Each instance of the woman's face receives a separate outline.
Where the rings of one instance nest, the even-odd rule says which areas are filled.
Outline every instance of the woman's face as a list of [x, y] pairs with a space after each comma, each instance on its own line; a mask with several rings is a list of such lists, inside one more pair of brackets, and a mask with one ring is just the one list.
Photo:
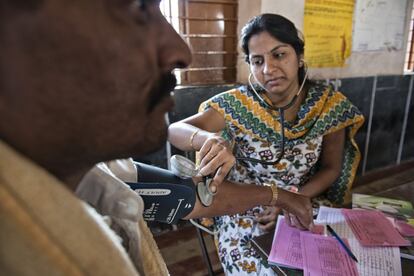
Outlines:
[[298, 72], [300, 59], [291, 45], [280, 41], [271, 36], [268, 32], [265, 31], [252, 36], [248, 42], [250, 67], [251, 72], [258, 83], [267, 90], [272, 101], [275, 100], [282, 100], [290, 95], [297, 93], [298, 87]]

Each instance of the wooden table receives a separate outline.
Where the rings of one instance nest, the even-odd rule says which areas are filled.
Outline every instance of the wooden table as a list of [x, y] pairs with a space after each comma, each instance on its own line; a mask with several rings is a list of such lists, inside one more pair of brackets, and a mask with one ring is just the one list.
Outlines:
[[[409, 182], [399, 186], [395, 187], [382, 191], [363, 191], [367, 194], [375, 195], [392, 198], [410, 201], [414, 206], [414, 180], [413, 182]], [[255, 237], [252, 241], [252, 246], [261, 254], [263, 258], [267, 259], [271, 249], [271, 245], [273, 240], [274, 232], [271, 232], [258, 237]], [[414, 275], [414, 260], [410, 260], [403, 258], [401, 258], [402, 271], [403, 275], [411, 276]], [[283, 269], [284, 272], [288, 275], [303, 275], [303, 270]], [[275, 267], [274, 269], [277, 273], [279, 269]]]

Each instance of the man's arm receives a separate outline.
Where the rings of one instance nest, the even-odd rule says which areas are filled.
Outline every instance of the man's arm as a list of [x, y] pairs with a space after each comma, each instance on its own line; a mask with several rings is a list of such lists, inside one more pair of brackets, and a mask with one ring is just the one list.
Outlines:
[[[99, 210], [101, 214], [136, 220], [142, 207], [138, 208], [142, 203], [137, 194], [141, 194], [146, 209], [154, 205], [158, 205], [159, 212], [152, 214], [157, 221], [160, 217], [171, 224], [171, 220], [166, 220], [168, 214], [174, 211], [177, 215], [175, 219], [181, 219], [183, 215], [185, 219], [226, 215], [240, 213], [259, 205], [268, 205], [273, 201], [274, 193], [270, 187], [236, 183], [228, 181], [224, 181], [214, 198], [211, 206], [205, 207], [198, 201], [194, 183], [198, 182], [200, 178], [189, 179], [181, 181], [169, 171], [140, 163], [134, 163], [131, 159], [126, 160], [118, 160], [98, 165], [86, 175], [77, 190], [77, 195]], [[302, 228], [309, 228], [312, 221], [312, 207], [309, 198], [302, 195], [291, 193], [281, 189], [277, 189], [278, 193], [277, 199], [273, 205], [283, 208], [298, 219], [296, 226]], [[136, 191], [141, 189], [153, 191], [152, 185], [158, 185], [163, 184], [163, 190], [170, 190], [169, 199], [165, 199], [164, 193], [157, 197], [152, 193], [140, 193]], [[185, 193], [192, 209], [184, 210], [188, 204], [177, 204], [177, 200], [184, 195], [181, 193], [177, 194], [177, 185], [185, 189]], [[194, 204], [194, 197], [197, 199]], [[146, 187], [141, 186], [146, 183]], [[176, 210], [181, 207], [181, 211]]]

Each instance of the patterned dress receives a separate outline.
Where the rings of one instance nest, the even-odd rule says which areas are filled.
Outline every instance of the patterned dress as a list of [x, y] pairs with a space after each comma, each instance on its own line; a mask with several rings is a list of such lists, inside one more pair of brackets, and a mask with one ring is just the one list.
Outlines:
[[[363, 123], [363, 117], [357, 108], [350, 103], [348, 99], [339, 92], [334, 91], [329, 87], [314, 84], [309, 90], [305, 100], [300, 107], [297, 118], [294, 123], [285, 122], [285, 137], [284, 154], [280, 162], [274, 165], [265, 165], [261, 163], [242, 160], [238, 160], [233, 170], [229, 175], [230, 180], [248, 184], [262, 185], [262, 183], [269, 183], [286, 189], [297, 188], [305, 184], [308, 180], [317, 170], [322, 147], [323, 136], [346, 127], [347, 138], [345, 143], [343, 167], [341, 175], [324, 196], [332, 203], [341, 204], [349, 197], [348, 192], [352, 184], [360, 157], [359, 151], [353, 138], [357, 130]], [[252, 158], [267, 161], [275, 161], [280, 154], [281, 150], [281, 129], [278, 112], [267, 109], [255, 98], [248, 88], [242, 87], [219, 94], [199, 106], [201, 111], [212, 107], [225, 118], [226, 126], [222, 135], [232, 143], [235, 156]], [[215, 218], [215, 226], [219, 232], [216, 238], [219, 257], [226, 275], [275, 275], [275, 273], [251, 246], [250, 241], [251, 237], [263, 234], [254, 219], [254, 214], [263, 211], [262, 206], [258, 206], [244, 213], [230, 216], [223, 216]]]

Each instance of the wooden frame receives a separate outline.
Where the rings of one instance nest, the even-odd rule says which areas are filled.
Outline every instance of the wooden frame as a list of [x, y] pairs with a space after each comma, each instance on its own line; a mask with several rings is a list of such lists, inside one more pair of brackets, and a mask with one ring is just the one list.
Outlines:
[[[232, 83], [236, 83], [237, 49], [238, 38], [237, 33], [237, 16], [238, 0], [177, 0], [178, 4], [178, 16], [169, 15], [171, 20], [178, 20], [177, 30], [191, 47], [193, 54], [193, 61], [189, 68], [175, 70], [180, 85], [206, 85]], [[171, 6], [171, 0], [165, 0], [169, 2]]]

